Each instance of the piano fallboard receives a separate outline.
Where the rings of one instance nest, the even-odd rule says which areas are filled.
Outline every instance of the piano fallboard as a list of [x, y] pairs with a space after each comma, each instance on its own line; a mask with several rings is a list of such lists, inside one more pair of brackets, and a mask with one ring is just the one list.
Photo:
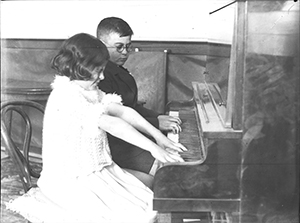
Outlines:
[[201, 126], [202, 131], [205, 138], [241, 138], [242, 134], [242, 129], [233, 129], [231, 122], [224, 120], [222, 113], [225, 113], [225, 111], [230, 110], [230, 105], [228, 104], [226, 109], [221, 105], [224, 103], [218, 103], [214, 98], [211, 89], [213, 89], [216, 84], [214, 83], [206, 83], [192, 82], [194, 100]]

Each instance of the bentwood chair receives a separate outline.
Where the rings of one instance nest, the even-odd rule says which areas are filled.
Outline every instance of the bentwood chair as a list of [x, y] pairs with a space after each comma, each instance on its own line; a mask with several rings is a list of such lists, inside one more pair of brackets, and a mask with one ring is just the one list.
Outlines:
[[35, 157], [31, 156], [32, 152], [32, 135], [37, 131], [33, 128], [38, 128], [39, 133], [41, 136], [42, 126], [42, 120], [44, 113], [44, 106], [36, 102], [32, 101], [7, 101], [1, 103], [1, 132], [2, 144], [17, 167], [19, 171], [19, 175], [25, 192], [35, 185], [34, 181], [39, 178], [42, 167], [41, 157]]

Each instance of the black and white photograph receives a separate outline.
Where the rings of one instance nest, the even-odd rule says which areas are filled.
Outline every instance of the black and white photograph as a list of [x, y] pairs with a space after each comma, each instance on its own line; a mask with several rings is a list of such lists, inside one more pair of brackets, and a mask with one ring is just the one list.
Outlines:
[[0, 4], [1, 98], [1, 223], [299, 223], [300, 65], [299, 17], [300, 4], [298, 0], [65, 0], [1, 0]]

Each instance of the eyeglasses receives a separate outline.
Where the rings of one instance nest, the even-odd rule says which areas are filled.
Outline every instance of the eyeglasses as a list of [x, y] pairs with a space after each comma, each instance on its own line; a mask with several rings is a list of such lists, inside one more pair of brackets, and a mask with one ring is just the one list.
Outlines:
[[115, 46], [107, 46], [108, 44], [103, 41], [101, 41], [105, 43], [108, 48], [115, 48], [117, 52], [122, 53], [124, 50], [125, 48], [128, 53], [132, 51], [132, 47], [131, 43], [129, 43], [125, 45], [121, 43], [117, 43], [117, 45]]
[[122, 53], [124, 50], [125, 48], [127, 52], [131, 52], [132, 51], [132, 47], [130, 42], [129, 44], [123, 45], [125, 44], [119, 44], [115, 46], [113, 47], [115, 47], [117, 52]]

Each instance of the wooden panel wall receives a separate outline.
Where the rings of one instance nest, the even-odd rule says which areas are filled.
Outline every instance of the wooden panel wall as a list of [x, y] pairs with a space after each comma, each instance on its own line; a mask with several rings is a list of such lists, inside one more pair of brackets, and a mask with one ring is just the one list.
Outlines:
[[[163, 103], [173, 100], [184, 100], [189, 99], [192, 95], [191, 81], [203, 81], [203, 73], [207, 66], [211, 73], [207, 81], [225, 83], [228, 75], [228, 69], [230, 50], [230, 46], [222, 44], [209, 44], [205, 42], [175, 42], [135, 41], [132, 46], [137, 49], [138, 53], [133, 53], [132, 58], [127, 61], [126, 65], [136, 78], [142, 100], [152, 101], [150, 108], [162, 111], [163, 107], [159, 104], [164, 99]], [[1, 76], [2, 90], [6, 88], [24, 88], [28, 87], [39, 88], [49, 87], [49, 85], [52, 81], [55, 73], [50, 66], [50, 62], [52, 58], [57, 52], [63, 40], [13, 39], [6, 39], [1, 42], [2, 46], [1, 61]], [[143, 87], [148, 80], [147, 76], [151, 75], [151, 69], [156, 70], [152, 65], [155, 61], [159, 64], [159, 75], [166, 75], [166, 88], [156, 87], [156, 95], [149, 94], [149, 89]], [[149, 98], [158, 95], [162, 95], [162, 99], [155, 102]], [[166, 55], [165, 59], [161, 55]], [[165, 60], [162, 65], [162, 59]], [[149, 53], [147, 58], [146, 52]], [[155, 87], [152, 83], [151, 86]], [[2, 100], [6, 99], [2, 97]]]
[[[186, 100], [192, 98], [192, 81], [203, 81], [203, 73], [206, 69], [210, 69], [210, 75], [206, 81], [217, 82], [226, 90], [227, 84], [228, 69], [230, 50], [230, 46], [219, 44], [209, 44], [205, 42], [173, 42], [137, 41], [132, 43], [137, 52], [133, 53], [125, 65], [135, 77], [139, 91], [139, 100], [146, 102], [145, 107], [156, 110], [162, 113], [165, 111], [165, 105], [168, 101], [177, 100]], [[57, 52], [63, 41], [64, 40], [18, 39], [5, 39], [1, 41], [2, 48], [1, 55], [1, 101], [9, 99], [17, 99], [24, 98], [24, 95], [8, 94], [3, 94], [7, 88], [49, 88], [50, 84], [53, 80], [55, 73], [50, 66], [50, 62], [52, 58]], [[37, 100], [42, 104], [46, 105], [47, 95], [50, 91], [46, 91], [43, 95], [31, 95], [25, 98]], [[38, 135], [33, 136], [34, 145], [41, 146], [41, 133], [42, 123], [37, 129]]]

